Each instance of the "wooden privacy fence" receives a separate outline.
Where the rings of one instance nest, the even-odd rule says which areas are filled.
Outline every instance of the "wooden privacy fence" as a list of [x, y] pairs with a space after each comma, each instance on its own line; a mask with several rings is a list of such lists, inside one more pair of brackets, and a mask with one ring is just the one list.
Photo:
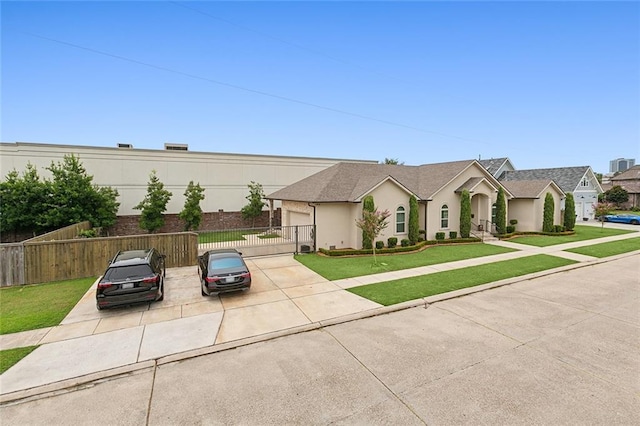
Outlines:
[[[4, 256], [5, 250], [0, 251], [2, 264], [1, 286], [21, 284], [30, 284], [96, 276], [101, 275], [105, 270], [109, 262], [118, 251], [122, 250], [143, 249], [153, 247], [166, 256], [166, 267], [175, 267], [195, 265], [197, 261], [198, 245], [198, 238], [196, 233], [183, 233], [155, 234], [117, 237], [93, 238], [85, 238], [55, 241], [25, 242], [21, 244], [2, 245], [3, 250], [5, 246], [21, 246], [22, 254], [22, 269], [22, 279], [4, 280], [5, 271], [10, 264], [17, 265], [16, 259], [20, 259], [20, 255], [13, 253], [11, 258]], [[12, 276], [20, 276], [15, 271]]]
[[0, 244], [0, 286], [19, 284], [25, 283], [24, 268], [24, 252], [22, 243], [16, 243], [12, 244]]

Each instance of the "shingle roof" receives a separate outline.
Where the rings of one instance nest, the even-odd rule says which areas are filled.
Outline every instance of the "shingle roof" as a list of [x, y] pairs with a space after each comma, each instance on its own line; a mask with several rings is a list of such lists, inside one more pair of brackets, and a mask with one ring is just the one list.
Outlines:
[[507, 190], [513, 194], [515, 198], [540, 198], [542, 193], [549, 185], [553, 185], [553, 180], [530, 180], [526, 181], [500, 181]]
[[379, 164], [345, 163], [338, 163], [324, 170], [268, 195], [266, 198], [271, 199], [308, 202], [357, 202], [377, 185], [389, 177], [392, 178], [422, 200], [429, 199], [439, 190], [456, 176], [476, 161], [474, 159], [461, 161], [414, 166]]
[[499, 168], [509, 159], [505, 157], [503, 158], [488, 159], [482, 160], [478, 160], [479, 163], [493, 175], [495, 176], [495, 174], [499, 169]]
[[636, 165], [621, 173], [615, 176], [610, 179], [611, 181], [626, 180], [640, 180], [640, 165]]
[[589, 170], [589, 166], [579, 166], [577, 167], [553, 168], [509, 171], [505, 172], [499, 179], [501, 183], [513, 181], [553, 180], [565, 193], [575, 191], [581, 180]]

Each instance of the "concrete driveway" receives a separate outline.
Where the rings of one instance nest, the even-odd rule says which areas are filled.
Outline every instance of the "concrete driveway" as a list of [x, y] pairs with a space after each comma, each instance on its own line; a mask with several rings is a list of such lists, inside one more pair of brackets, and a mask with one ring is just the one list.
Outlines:
[[35, 331], [0, 336], [3, 349], [40, 344], [38, 349], [0, 376], [0, 390], [2, 394], [27, 389], [183, 352], [223, 344], [276, 332], [285, 332], [291, 329], [378, 308], [379, 304], [357, 296], [332, 283], [295, 261], [291, 255], [246, 259], [252, 274], [252, 286], [249, 291], [210, 297], [201, 296], [197, 266], [168, 269], [165, 282], [166, 294], [163, 301], [121, 308], [98, 311], [95, 306], [95, 285], [90, 289], [59, 326]]
[[539, 424], [640, 425], [640, 305], [639, 254], [606, 262], [598, 263], [424, 306], [341, 324], [175, 362], [168, 357], [129, 374], [98, 381], [60, 394], [1, 406], [0, 416], [6, 424], [126, 424], [147, 425], [202, 424], [341, 424], [520, 425]]

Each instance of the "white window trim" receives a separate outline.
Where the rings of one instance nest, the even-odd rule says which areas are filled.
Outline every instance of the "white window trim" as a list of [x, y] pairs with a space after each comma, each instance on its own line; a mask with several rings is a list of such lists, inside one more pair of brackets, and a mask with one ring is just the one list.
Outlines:
[[[396, 207], [394, 220], [395, 218], [395, 235], [403, 235], [408, 233], [407, 226], [407, 210], [403, 205], [399, 205], [401, 206]], [[402, 208], [402, 212], [404, 216], [404, 220], [403, 222], [398, 222], [398, 212], [400, 208]], [[402, 223], [404, 231], [400, 232], [398, 230], [398, 223]]]
[[[450, 229], [450, 219], [449, 214], [450, 210], [448, 206], [448, 204], [443, 204], [440, 209], [440, 219], [439, 217], [440, 223], [440, 228], [438, 228], [442, 230], [446, 230]], [[447, 215], [446, 221], [447, 221], [446, 227], [442, 227], [443, 221], [442, 213], [443, 213], [445, 207], [446, 207]]]

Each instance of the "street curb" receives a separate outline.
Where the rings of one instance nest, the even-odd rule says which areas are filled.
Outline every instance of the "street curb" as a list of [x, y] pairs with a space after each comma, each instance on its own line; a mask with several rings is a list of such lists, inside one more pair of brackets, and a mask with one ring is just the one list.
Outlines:
[[52, 396], [77, 390], [97, 384], [104, 380], [136, 374], [145, 370], [183, 361], [194, 358], [276, 339], [283, 337], [321, 329], [332, 326], [418, 307], [427, 307], [432, 304], [538, 278], [634, 256], [640, 254], [640, 250], [609, 257], [582, 262], [512, 278], [507, 279], [404, 302], [393, 305], [380, 307], [341, 317], [319, 321], [308, 324], [224, 343], [164, 356], [153, 359], [94, 373], [41, 386], [0, 395], [0, 406], [9, 405]]

